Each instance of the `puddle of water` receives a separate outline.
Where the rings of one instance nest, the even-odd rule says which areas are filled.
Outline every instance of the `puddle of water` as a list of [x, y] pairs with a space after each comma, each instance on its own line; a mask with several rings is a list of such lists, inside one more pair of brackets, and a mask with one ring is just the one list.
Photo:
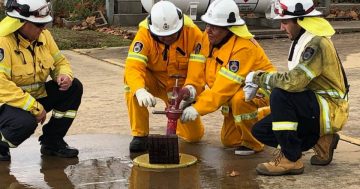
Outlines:
[[[123, 153], [124, 157], [119, 158], [114, 155], [107, 159], [105, 154], [102, 158], [96, 158], [88, 160], [68, 159], [53, 157], [40, 158], [38, 154], [33, 154], [31, 160], [26, 160], [22, 159], [23, 156], [15, 156], [11, 163], [0, 162], [0, 189], [5, 188], [34, 188], [38, 189], [59, 188], [102, 189], [114, 188], [147, 189], [160, 189], [164, 188], [176, 189], [219, 188], [259, 188], [256, 178], [255, 168], [257, 163], [263, 162], [267, 157], [266, 153], [261, 153], [254, 155], [245, 157], [235, 156], [233, 150], [227, 150], [221, 147], [216, 147], [203, 143], [192, 144], [181, 142], [179, 144], [179, 151], [182, 153], [190, 154], [198, 158], [199, 162], [194, 165], [183, 168], [158, 170], [160, 169], [150, 169], [133, 166], [131, 159], [140, 154], [129, 154]], [[233, 170], [239, 174], [233, 177], [229, 175]]]
[[130, 159], [126, 160], [118, 158], [110, 158], [106, 159], [95, 159], [83, 161], [76, 165], [68, 167], [65, 171], [73, 184], [78, 188], [128, 188], [128, 179], [130, 175], [131, 171], [131, 163]]

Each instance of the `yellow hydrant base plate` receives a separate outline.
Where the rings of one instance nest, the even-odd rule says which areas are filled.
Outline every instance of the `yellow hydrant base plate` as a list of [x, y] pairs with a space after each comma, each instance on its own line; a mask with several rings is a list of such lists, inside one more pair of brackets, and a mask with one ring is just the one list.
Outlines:
[[149, 154], [144, 154], [139, 156], [134, 159], [133, 160], [133, 164], [136, 166], [147, 168], [156, 169], [163, 169], [178, 168], [187, 167], [196, 163], [197, 162], [197, 158], [191, 155], [180, 153], [179, 152], [180, 160], [179, 164], [150, 164], [149, 161]]

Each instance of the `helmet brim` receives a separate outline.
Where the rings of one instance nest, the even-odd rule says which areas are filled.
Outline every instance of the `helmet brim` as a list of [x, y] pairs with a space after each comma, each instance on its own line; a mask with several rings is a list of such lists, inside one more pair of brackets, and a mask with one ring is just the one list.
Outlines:
[[276, 15], [273, 19], [277, 20], [288, 19], [303, 17], [308, 17], [321, 16], [322, 14], [321, 12], [317, 10], [314, 10], [309, 13], [305, 15], [300, 16], [286, 15], [280, 16], [282, 15]]
[[6, 14], [11, 17], [19, 19], [22, 19], [30, 22], [37, 23], [49, 23], [53, 21], [53, 19], [51, 15], [50, 14], [44, 17], [37, 17], [30, 15], [32, 16], [26, 17], [25, 17], [19, 14], [17, 11], [13, 10], [12, 12], [7, 12]]
[[215, 19], [208, 17], [207, 14], [201, 16], [201, 20], [207, 24], [213, 25], [216, 26], [224, 27], [229, 26], [238, 26], [245, 25], [245, 21], [244, 20], [240, 18], [241, 19], [237, 19], [237, 21], [233, 23], [223, 23], [220, 21], [218, 21]]

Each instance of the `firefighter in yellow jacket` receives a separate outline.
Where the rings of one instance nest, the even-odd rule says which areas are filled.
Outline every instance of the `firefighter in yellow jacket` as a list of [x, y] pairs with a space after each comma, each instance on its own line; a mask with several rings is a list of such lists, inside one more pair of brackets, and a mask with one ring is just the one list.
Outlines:
[[[149, 133], [149, 117], [148, 106], [155, 106], [156, 102], [155, 97], [161, 98], [166, 104], [171, 94], [172, 89], [175, 85], [175, 78], [170, 77], [173, 75], [187, 75], [189, 61], [199, 57], [195, 55], [200, 51], [201, 45], [202, 33], [198, 27], [172, 3], [168, 1], [161, 1], [153, 5], [150, 16], [139, 24], [139, 29], [130, 47], [125, 68], [124, 87], [131, 127], [131, 134], [134, 136], [129, 148], [131, 152], [138, 152], [147, 150], [147, 137]], [[191, 142], [200, 140], [203, 135], [203, 126], [198, 118], [195, 122], [186, 124], [178, 123], [177, 130], [177, 134], [185, 140]], [[190, 86], [191, 96], [187, 100], [192, 101], [195, 96], [196, 90], [202, 90]], [[179, 86], [183, 86], [185, 79], [181, 78], [178, 83]]]
[[[0, 160], [9, 161], [10, 157], [9, 148], [15, 148], [32, 135], [39, 123], [43, 124], [46, 118], [46, 113], [52, 110], [52, 115], [48, 123], [43, 126], [43, 134], [39, 139], [41, 146], [41, 153], [44, 155], [52, 155], [70, 158], [78, 155], [78, 150], [70, 147], [67, 144], [63, 139], [72, 123], [74, 119], [81, 100], [82, 92], [82, 86], [79, 80], [74, 79], [69, 63], [61, 53], [56, 44], [49, 31], [45, 29], [45, 25], [53, 20], [50, 15], [49, 4], [44, 0], [8, 0], [6, 6], [6, 11], [7, 17], [2, 20], [0, 24], [0, 101], [1, 105], [0, 110]], [[52, 80], [47, 81], [48, 75], [51, 75]]]
[[270, 104], [271, 114], [255, 125], [252, 132], [254, 136], [265, 144], [274, 147], [282, 147], [273, 161], [266, 163], [259, 164], [256, 169], [259, 174], [270, 175], [297, 174], [303, 173], [304, 166], [301, 160], [302, 152], [313, 147], [317, 154], [311, 157], [311, 165], [327, 165], [332, 161], [333, 153], [339, 140], [339, 135], [335, 133], [342, 128], [348, 117], [348, 86], [345, 73], [336, 51], [330, 39], [335, 32], [331, 25], [324, 19], [320, 17], [321, 13], [315, 9], [312, 0], [278, 0], [275, 5], [276, 15], [275, 19], [281, 19], [281, 29], [287, 33], [289, 38], [293, 41], [289, 52], [288, 63], [289, 71], [283, 73], [251, 72], [246, 78], [246, 89], [259, 87], [272, 90]]
[[184, 122], [196, 120], [199, 115], [205, 115], [215, 111], [222, 106], [222, 111], [224, 118], [221, 134], [221, 140], [225, 147], [237, 147], [234, 154], [243, 155], [249, 155], [254, 153], [263, 149], [263, 144], [254, 138], [251, 133], [251, 128], [258, 120], [258, 114], [260, 109], [268, 106], [268, 99], [265, 92], [261, 94], [262, 96], [251, 101], [245, 101], [243, 89], [245, 76], [250, 72], [256, 70], [275, 71], [274, 67], [271, 63], [261, 47], [256, 41], [248, 30], [244, 21], [240, 17], [238, 8], [236, 4], [233, 0], [215, 0], [209, 7], [206, 13], [201, 18], [206, 24], [206, 30], [202, 44], [201, 54], [207, 58], [203, 61], [197, 60], [190, 63], [191, 71], [186, 81], [186, 85], [200, 86], [206, 84], [209, 88], [199, 94], [194, 104], [184, 109], [181, 119]]

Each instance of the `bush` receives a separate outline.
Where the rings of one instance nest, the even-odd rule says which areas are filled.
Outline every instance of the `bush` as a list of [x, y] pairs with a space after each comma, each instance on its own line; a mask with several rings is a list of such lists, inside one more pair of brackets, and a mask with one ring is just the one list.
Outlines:
[[53, 28], [49, 28], [59, 48], [63, 50], [68, 49], [92, 48], [108, 47], [123, 46], [127, 46], [131, 44], [131, 40], [127, 39], [123, 39], [122, 37], [104, 33], [89, 30], [81, 31], [76, 31], [63, 28], [51, 27]]
[[[82, 20], [86, 18], [91, 15], [93, 11], [101, 10], [104, 14], [105, 1], [103, 0], [52, 0], [52, 9], [54, 17], [67, 18], [74, 20], [78, 19]], [[0, 19], [3, 19], [5, 16], [5, 8], [3, 4], [3, 0], [0, 0]]]
[[105, 6], [105, 1], [103, 0], [53, 0], [52, 3], [52, 8], [54, 16], [55, 17], [67, 18], [71, 20], [82, 20], [86, 18], [91, 15], [93, 11], [97, 11], [98, 10], [103, 11]]
[[0, 1], [0, 20], [1, 20], [6, 16], [5, 13], [5, 7], [4, 7], [2, 2], [1, 1], [1, 0]]

